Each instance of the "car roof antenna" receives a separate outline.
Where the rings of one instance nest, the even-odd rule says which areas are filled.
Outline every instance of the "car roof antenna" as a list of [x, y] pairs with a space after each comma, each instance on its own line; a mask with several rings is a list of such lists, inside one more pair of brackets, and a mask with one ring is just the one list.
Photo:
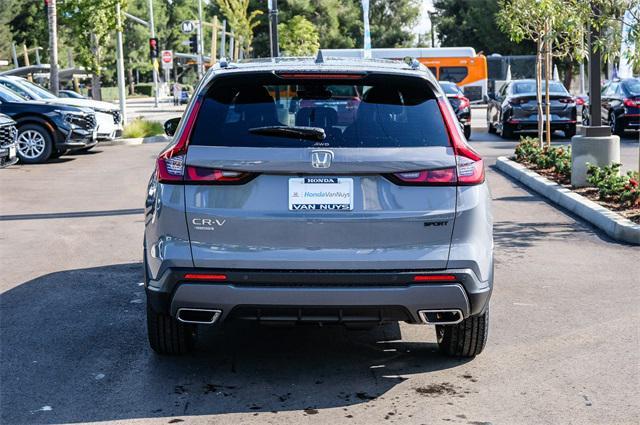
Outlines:
[[323, 64], [324, 62], [323, 54], [321, 49], [319, 49], [315, 61], [316, 64]]

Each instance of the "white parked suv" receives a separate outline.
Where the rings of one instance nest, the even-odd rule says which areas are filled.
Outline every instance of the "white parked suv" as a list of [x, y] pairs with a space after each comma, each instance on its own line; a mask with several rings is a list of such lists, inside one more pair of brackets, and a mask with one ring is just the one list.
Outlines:
[[38, 100], [46, 102], [93, 109], [95, 113], [97, 124], [97, 138], [100, 140], [112, 140], [121, 135], [123, 127], [122, 118], [118, 107], [111, 103], [86, 99], [56, 97], [55, 95], [42, 87], [23, 78], [15, 76], [2, 76], [0, 79], [0, 84], [29, 100]]

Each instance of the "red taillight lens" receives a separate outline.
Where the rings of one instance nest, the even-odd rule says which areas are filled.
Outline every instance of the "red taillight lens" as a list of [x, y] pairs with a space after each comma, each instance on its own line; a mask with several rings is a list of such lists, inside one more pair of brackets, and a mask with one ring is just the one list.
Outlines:
[[185, 182], [211, 182], [223, 184], [236, 184], [243, 183], [252, 177], [252, 174], [243, 172], [232, 171], [199, 167], [191, 166], [187, 166], [184, 178]]
[[184, 279], [187, 280], [210, 281], [223, 281], [227, 280], [227, 276], [224, 274], [215, 274], [195, 273], [188, 273], [184, 275]]
[[485, 177], [483, 160], [480, 156], [471, 146], [467, 144], [454, 116], [451, 110], [448, 102], [444, 99], [440, 98], [438, 101], [439, 107], [448, 131], [449, 137], [456, 156], [457, 166], [457, 185], [474, 185], [483, 183]]
[[416, 282], [436, 282], [455, 281], [457, 276], [453, 275], [417, 275], [412, 279]]
[[399, 184], [418, 185], [449, 185], [457, 181], [456, 167], [450, 167], [441, 169], [407, 172], [392, 174]]
[[201, 98], [196, 98], [192, 107], [188, 113], [184, 127], [180, 133], [178, 141], [174, 144], [169, 146], [167, 150], [161, 153], [158, 158], [156, 169], [158, 181], [165, 183], [176, 183], [182, 181], [184, 176], [184, 165], [188, 143], [201, 105]]
[[559, 102], [565, 104], [570, 104], [576, 102], [576, 100], [575, 99], [571, 97], [566, 97], [568, 98], [562, 98], [558, 99]]
[[585, 100], [582, 98], [578, 97], [577, 99], [576, 97], [575, 103], [576, 101], [576, 105], [581, 106], [585, 104]]
[[470, 107], [470, 103], [469, 99], [464, 96], [460, 95], [458, 97], [459, 101], [460, 99], [459, 109], [463, 109], [468, 108]]
[[640, 100], [636, 100], [628, 98], [623, 99], [623, 103], [626, 107], [630, 107], [634, 108], [636, 107], [640, 107]]

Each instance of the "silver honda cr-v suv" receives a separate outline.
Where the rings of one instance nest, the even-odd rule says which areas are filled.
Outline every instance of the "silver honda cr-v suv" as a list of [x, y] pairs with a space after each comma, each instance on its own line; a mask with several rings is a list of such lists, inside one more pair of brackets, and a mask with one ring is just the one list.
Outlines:
[[416, 63], [328, 59], [316, 58], [225, 64], [212, 68], [199, 85], [182, 119], [164, 125], [174, 139], [160, 154], [147, 189], [144, 255], [148, 332], [151, 347], [160, 354], [179, 354], [192, 349], [197, 326], [236, 320], [251, 320], [263, 323], [332, 323], [361, 327], [392, 321], [436, 325], [437, 341], [444, 354], [471, 357], [483, 351], [488, 332], [489, 300], [493, 281], [492, 220], [482, 158], [467, 144], [446, 97], [429, 71]]

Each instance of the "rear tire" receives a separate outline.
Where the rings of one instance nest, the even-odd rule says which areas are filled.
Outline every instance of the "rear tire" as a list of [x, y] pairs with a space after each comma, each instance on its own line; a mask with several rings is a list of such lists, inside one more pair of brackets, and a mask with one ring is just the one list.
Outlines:
[[470, 125], [466, 125], [464, 128], [464, 135], [467, 140], [470, 140], [471, 132], [471, 127]]
[[567, 138], [571, 138], [576, 135], [577, 130], [575, 125], [572, 126], [568, 128], [570, 129], [565, 130], [564, 133], [565, 137]]
[[620, 121], [616, 118], [615, 114], [612, 112], [609, 119], [609, 124], [611, 129], [611, 133], [615, 135], [622, 136], [624, 135], [624, 128], [620, 125]]
[[196, 333], [196, 326], [183, 323], [172, 317], [166, 314], [157, 313], [147, 302], [147, 326], [149, 343], [152, 349], [157, 353], [163, 355], [180, 355], [188, 353], [193, 349]]
[[505, 122], [503, 122], [502, 127], [500, 134], [501, 137], [505, 139], [513, 139], [514, 137], [514, 130], [512, 126]]
[[489, 321], [489, 312], [488, 309], [482, 314], [477, 316], [472, 316], [455, 325], [444, 325], [436, 326], [436, 330], [438, 345], [441, 352], [449, 356], [456, 357], [474, 357], [482, 352], [488, 339]]

